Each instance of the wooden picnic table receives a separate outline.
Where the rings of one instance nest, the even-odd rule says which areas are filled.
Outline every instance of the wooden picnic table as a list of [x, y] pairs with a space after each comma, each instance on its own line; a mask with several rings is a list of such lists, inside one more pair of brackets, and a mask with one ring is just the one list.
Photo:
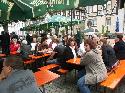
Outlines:
[[38, 87], [43, 86], [48, 83], [60, 77], [61, 76], [48, 70], [42, 70], [40, 71], [34, 73], [34, 74], [36, 81]]
[[117, 67], [113, 70], [115, 71], [111, 71], [113, 72], [109, 74], [107, 79], [104, 81], [100, 83], [100, 85], [111, 89], [114, 89], [122, 79], [125, 75], [125, 60], [121, 60]]
[[[16, 51], [12, 52], [10, 52], [10, 55], [13, 55], [20, 54]], [[0, 54], [0, 57], [6, 57], [6, 54]]]
[[6, 57], [6, 54], [0, 54], [1, 59], [2, 57]]
[[38, 59], [49, 56], [51, 54], [44, 54], [42, 55], [29, 55], [30, 58], [34, 59]]
[[75, 58], [71, 59], [65, 62], [76, 65], [80, 65], [80, 62], [81, 58]]

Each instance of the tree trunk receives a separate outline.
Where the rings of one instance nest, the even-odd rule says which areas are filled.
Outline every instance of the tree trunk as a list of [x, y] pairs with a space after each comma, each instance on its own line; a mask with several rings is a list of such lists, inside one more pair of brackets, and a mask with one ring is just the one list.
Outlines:
[[8, 22], [6, 22], [2, 25], [5, 32], [8, 32]]

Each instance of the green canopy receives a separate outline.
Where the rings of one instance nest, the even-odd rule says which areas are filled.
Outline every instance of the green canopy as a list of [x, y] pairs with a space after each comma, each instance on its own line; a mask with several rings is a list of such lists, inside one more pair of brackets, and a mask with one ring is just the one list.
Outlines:
[[31, 30], [31, 29], [35, 31], [35, 30], [39, 30], [37, 31], [42, 30], [46, 30], [51, 28], [60, 27], [70, 26], [71, 24], [74, 25], [81, 23], [81, 22], [83, 22], [77, 19], [72, 19], [72, 23], [71, 20], [71, 18], [69, 17], [67, 17], [59, 15], [55, 15], [47, 19], [47, 23], [41, 24], [35, 24], [22, 28], [21, 31]]
[[62, 27], [69, 26], [72, 25], [70, 24], [75, 25], [80, 23], [83, 22], [77, 19], [72, 19], [72, 23], [71, 20], [71, 18], [69, 17], [67, 17], [59, 15], [53, 15], [53, 16], [47, 19], [47, 23], [41, 24], [40, 23], [40, 28], [46, 27], [47, 28], [54, 28], [55, 26], [58, 27]]
[[102, 5], [106, 4], [109, 0], [79, 0], [79, 6], [84, 6], [82, 7], [89, 6], [98, 5]]

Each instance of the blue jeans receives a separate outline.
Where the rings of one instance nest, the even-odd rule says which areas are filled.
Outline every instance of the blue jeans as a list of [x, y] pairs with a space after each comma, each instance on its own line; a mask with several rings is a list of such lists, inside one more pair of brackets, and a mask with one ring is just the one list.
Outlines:
[[80, 93], [91, 93], [89, 88], [88, 87], [85, 83], [85, 77], [84, 76], [82, 77], [78, 80], [77, 85], [79, 87], [80, 91]]
[[86, 73], [85, 69], [81, 69], [83, 70], [79, 70], [78, 73], [78, 79], [79, 79], [85, 75]]

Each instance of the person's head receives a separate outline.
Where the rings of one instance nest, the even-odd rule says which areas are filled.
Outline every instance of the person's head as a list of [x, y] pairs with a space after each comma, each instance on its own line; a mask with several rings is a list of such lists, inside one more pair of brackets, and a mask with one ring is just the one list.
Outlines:
[[101, 45], [107, 45], [107, 40], [105, 39], [101, 39], [100, 42]]
[[48, 33], [47, 36], [47, 38], [51, 38], [50, 33]]
[[16, 38], [12, 38], [12, 42], [15, 43], [17, 43], [17, 39]]
[[5, 75], [6, 75], [10, 74], [12, 70], [19, 70], [24, 69], [23, 66], [23, 62], [22, 58], [18, 56], [12, 55], [13, 56], [9, 56], [4, 59], [3, 66], [3, 71]]
[[75, 46], [75, 40], [73, 38], [69, 38], [67, 44], [69, 46]]
[[67, 41], [68, 37], [66, 34], [64, 37], [64, 41]]
[[91, 27], [92, 26], [92, 22], [90, 21], [88, 21], [87, 24], [88, 27]]
[[92, 39], [86, 39], [84, 42], [85, 51], [88, 52], [93, 49], [96, 49], [97, 45]]
[[23, 44], [27, 45], [28, 44], [26, 40], [23, 40], [22, 43]]
[[44, 49], [48, 49], [48, 44], [45, 42], [43, 42], [41, 46], [43, 50]]
[[17, 33], [13, 32], [11, 33], [14, 35]]
[[117, 37], [120, 41], [121, 40], [123, 39], [123, 35], [117, 35]]
[[57, 38], [55, 39], [52, 40], [52, 41], [57, 44], [59, 43], [59, 39]]
[[40, 37], [38, 37], [37, 40], [37, 42], [41, 43], [42, 38]]

